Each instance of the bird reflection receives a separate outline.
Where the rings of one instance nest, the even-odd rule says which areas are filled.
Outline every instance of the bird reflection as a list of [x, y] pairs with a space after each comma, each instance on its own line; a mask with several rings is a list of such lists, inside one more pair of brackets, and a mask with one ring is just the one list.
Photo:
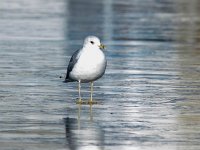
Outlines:
[[92, 109], [92, 105], [90, 105], [89, 112], [89, 118], [90, 119], [86, 120], [81, 119], [81, 115], [82, 107], [81, 105], [78, 105], [77, 114], [77, 119], [75, 118], [68, 118], [70, 117], [64, 118], [64, 119], [66, 135], [66, 139], [70, 150], [75, 150], [88, 149], [88, 147], [91, 149], [95, 149], [102, 150], [103, 148], [104, 139], [104, 135], [103, 131], [100, 126], [96, 123], [94, 122], [93, 118]]
[[92, 104], [90, 104], [90, 121], [93, 121], [92, 108]]

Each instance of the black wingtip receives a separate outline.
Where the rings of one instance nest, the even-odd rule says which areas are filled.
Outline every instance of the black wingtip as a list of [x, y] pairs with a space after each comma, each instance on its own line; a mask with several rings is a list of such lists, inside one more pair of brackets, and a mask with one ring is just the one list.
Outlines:
[[[66, 78], [63, 82], [63, 83], [67, 83], [68, 81]], [[60, 79], [65, 78], [63, 76], [59, 76]]]
[[62, 82], [65, 83], [70, 82], [68, 81], [70, 80], [66, 79]]
[[72, 82], [74, 81], [67, 78], [63, 81], [65, 83]]
[[[62, 82], [66, 83], [69, 82], [67, 78], [65, 77], [65, 80]], [[63, 76], [59, 76], [60, 79], [63, 79], [64, 77]]]

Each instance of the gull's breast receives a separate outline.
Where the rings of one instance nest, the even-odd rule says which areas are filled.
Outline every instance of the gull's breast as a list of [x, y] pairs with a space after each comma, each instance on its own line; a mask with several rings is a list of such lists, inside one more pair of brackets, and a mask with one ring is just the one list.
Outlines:
[[79, 59], [73, 69], [70, 74], [70, 77], [74, 79], [75, 80], [81, 80], [84, 82], [88, 82], [93, 81], [99, 78], [104, 74], [106, 66], [106, 59], [104, 53], [100, 50], [90, 50], [83, 52], [79, 58]]

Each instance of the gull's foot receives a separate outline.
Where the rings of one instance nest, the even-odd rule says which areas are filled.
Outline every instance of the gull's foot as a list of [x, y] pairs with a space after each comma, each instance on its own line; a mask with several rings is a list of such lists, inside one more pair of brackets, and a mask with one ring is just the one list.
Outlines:
[[93, 100], [84, 101], [81, 99], [77, 99], [76, 104], [83, 105], [91, 105], [98, 104], [98, 102]]
[[82, 99], [77, 99], [76, 104], [82, 104], [83, 103]]
[[98, 102], [93, 100], [90, 100], [86, 103], [90, 105], [98, 104]]

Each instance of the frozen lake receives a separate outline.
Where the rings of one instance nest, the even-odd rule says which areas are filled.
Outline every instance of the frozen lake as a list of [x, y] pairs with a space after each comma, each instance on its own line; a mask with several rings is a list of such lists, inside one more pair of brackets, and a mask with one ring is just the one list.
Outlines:
[[[36, 0], [32, 1], [24, 0], [1, 0], [0, 9], [0, 138], [0, 150], [21, 150], [25, 149], [38, 150], [97, 150], [175, 150], [200, 150], [200, 41], [200, 2], [196, 0], [189, 1], [185, 0], [167, 0], [163, 1], [151, 0], [128, 0], [124, 1], [116, 0], [104, 0], [100, 1], [84, 0]], [[103, 43], [107, 46], [105, 51], [108, 61], [106, 73], [103, 77], [94, 83], [94, 99], [100, 103], [92, 106], [86, 105], [76, 105], [75, 101], [78, 96], [77, 83], [71, 83], [65, 84], [60, 76], [65, 76], [67, 65], [72, 53], [81, 47], [84, 38], [89, 35], [95, 35], [101, 38]], [[85, 100], [89, 98], [89, 84], [82, 84], [83, 96]]]

